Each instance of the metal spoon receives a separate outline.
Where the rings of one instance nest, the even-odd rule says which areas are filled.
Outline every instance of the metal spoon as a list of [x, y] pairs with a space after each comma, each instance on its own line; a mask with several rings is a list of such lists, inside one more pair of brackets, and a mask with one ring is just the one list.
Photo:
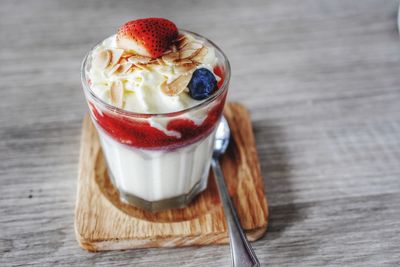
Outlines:
[[230, 137], [230, 131], [229, 126], [225, 118], [223, 116], [216, 130], [216, 137], [211, 165], [213, 169], [221, 201], [222, 202], [226, 219], [230, 238], [230, 242], [232, 265], [236, 267], [261, 266], [252, 248], [245, 235], [241, 226], [235, 209], [230, 198], [219, 162], [219, 157], [224, 154], [228, 146]]

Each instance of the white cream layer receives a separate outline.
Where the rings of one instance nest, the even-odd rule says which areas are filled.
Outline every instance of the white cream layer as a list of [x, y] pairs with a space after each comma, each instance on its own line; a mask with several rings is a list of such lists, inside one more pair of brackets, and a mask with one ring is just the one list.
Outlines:
[[210, 167], [211, 155], [212, 155], [215, 135], [215, 130], [206, 138], [188, 146], [171, 151], [138, 149], [124, 145], [115, 140], [105, 133], [98, 127], [99, 136], [109, 168], [113, 176], [117, 187], [122, 191], [148, 201], [157, 201], [187, 194], [197, 183], [202, 182], [206, 183]]

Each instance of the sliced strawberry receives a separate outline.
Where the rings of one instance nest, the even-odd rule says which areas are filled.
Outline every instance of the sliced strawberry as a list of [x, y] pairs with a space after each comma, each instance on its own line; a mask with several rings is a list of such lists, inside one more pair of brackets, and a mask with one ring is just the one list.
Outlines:
[[172, 43], [178, 36], [178, 30], [175, 24], [167, 19], [159, 18], [148, 18], [144, 19], [134, 20], [126, 23], [120, 27], [117, 36], [117, 43], [118, 47], [126, 50], [130, 50], [141, 55], [156, 58], [162, 55], [165, 51], [169, 49]]
[[219, 89], [220, 87], [221, 89], [221, 87], [224, 81], [224, 72], [221, 66], [217, 65], [213, 70], [215, 74], [219, 77], [220, 77], [220, 79], [217, 85]]

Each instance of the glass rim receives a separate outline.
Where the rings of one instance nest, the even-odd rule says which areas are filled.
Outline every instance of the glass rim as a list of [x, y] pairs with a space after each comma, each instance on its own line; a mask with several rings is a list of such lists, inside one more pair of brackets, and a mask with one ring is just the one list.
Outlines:
[[88, 80], [86, 76], [86, 67], [88, 58], [96, 47], [106, 39], [101, 40], [87, 52], [82, 62], [81, 67], [81, 80], [84, 91], [90, 94], [93, 99], [99, 104], [114, 112], [124, 115], [135, 117], [169, 117], [176, 116], [195, 110], [199, 109], [211, 103], [221, 95], [227, 90], [231, 75], [231, 69], [229, 61], [227, 57], [223, 51], [213, 42], [207, 38], [199, 34], [189, 31], [183, 29], [179, 29], [179, 32], [189, 33], [195, 36], [203, 39], [213, 46], [223, 57], [223, 62], [225, 69], [224, 75], [224, 79], [223, 83], [219, 89], [215, 91], [213, 95], [206, 99], [206, 100], [195, 105], [178, 111], [169, 112], [165, 113], [144, 113], [129, 111], [119, 108], [108, 103], [103, 100], [96, 95], [93, 91], [88, 83]]

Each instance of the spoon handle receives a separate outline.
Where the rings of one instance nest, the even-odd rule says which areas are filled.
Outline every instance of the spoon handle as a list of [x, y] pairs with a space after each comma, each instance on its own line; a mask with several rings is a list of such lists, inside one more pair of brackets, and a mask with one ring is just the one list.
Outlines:
[[211, 165], [213, 169], [221, 201], [223, 205], [225, 215], [228, 226], [230, 241], [231, 254], [232, 262], [232, 266], [236, 267], [261, 266], [252, 248], [245, 235], [241, 226], [235, 209], [231, 201], [225, 182], [221, 168], [217, 157], [213, 157]]

